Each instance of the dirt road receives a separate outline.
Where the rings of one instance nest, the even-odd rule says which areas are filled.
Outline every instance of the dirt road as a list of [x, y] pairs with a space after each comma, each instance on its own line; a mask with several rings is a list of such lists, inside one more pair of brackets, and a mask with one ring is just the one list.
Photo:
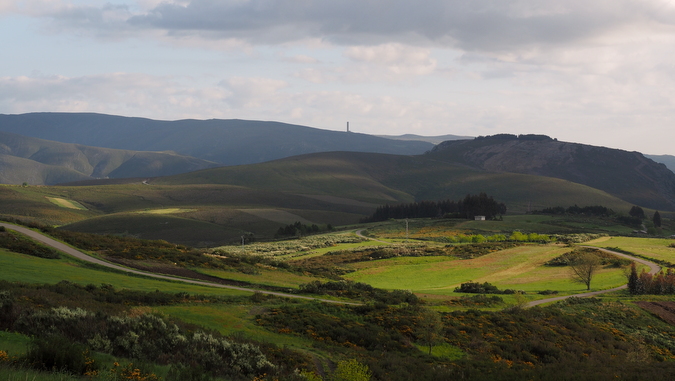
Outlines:
[[205, 286], [229, 289], [254, 293], [255, 292], [283, 297], [310, 300], [315, 300], [328, 303], [356, 305], [362, 304], [316, 298], [291, 294], [253, 289], [214, 283], [196, 280], [180, 278], [158, 274], [145, 272], [124, 267], [95, 258], [40, 233], [21, 226], [0, 222], [0, 226], [16, 231], [44, 244], [81, 260], [114, 269], [126, 272], [145, 276], [153, 278], [176, 281]]

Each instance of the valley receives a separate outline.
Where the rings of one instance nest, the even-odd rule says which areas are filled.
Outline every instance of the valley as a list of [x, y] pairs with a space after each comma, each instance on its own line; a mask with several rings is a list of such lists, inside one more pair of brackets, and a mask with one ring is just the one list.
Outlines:
[[[120, 178], [93, 178], [91, 169], [106, 167], [92, 157], [119, 162], [117, 148], [98, 151], [88, 147], [13, 137], [5, 149], [15, 161], [43, 158], [58, 174], [70, 167], [90, 171], [59, 184], [18, 181], [0, 187], [0, 379], [71, 380], [89, 379], [240, 380], [338, 380], [338, 369], [349, 366], [373, 380], [504, 379], [548, 379], [566, 369], [572, 379], [665, 378], [675, 370], [675, 330], [666, 311], [675, 293], [675, 224], [672, 191], [673, 173], [639, 154], [562, 142], [539, 136], [503, 136], [447, 141], [432, 149], [406, 153], [400, 144], [365, 139], [358, 150], [331, 150], [308, 144], [321, 133], [298, 126], [234, 121], [162, 123], [131, 118], [122, 120], [152, 136], [162, 129], [173, 131], [157, 149], [175, 149], [182, 155], [203, 151], [200, 160], [219, 160], [219, 166], [152, 174], [130, 162]], [[195, 136], [216, 136], [229, 128], [280, 129], [291, 136], [295, 129], [315, 137], [300, 143], [310, 149], [300, 153], [290, 144], [270, 155], [228, 166], [223, 152], [202, 148], [182, 151], [184, 124], [196, 128]], [[68, 375], [37, 369], [38, 356], [52, 356], [56, 352], [72, 354], [60, 364]], [[31, 115], [35, 123], [26, 131], [49, 138], [45, 115]], [[341, 135], [336, 144], [352, 144], [364, 136]], [[95, 115], [78, 115], [83, 129], [87, 120], [117, 120]], [[172, 164], [146, 159], [136, 161], [157, 169]], [[102, 128], [92, 136], [110, 141], [117, 136]], [[576, 266], [590, 266], [588, 278], [580, 277]], [[72, 159], [86, 152], [97, 152], [79, 162]], [[51, 154], [62, 150], [62, 166]], [[58, 115], [65, 129], [69, 115]]]

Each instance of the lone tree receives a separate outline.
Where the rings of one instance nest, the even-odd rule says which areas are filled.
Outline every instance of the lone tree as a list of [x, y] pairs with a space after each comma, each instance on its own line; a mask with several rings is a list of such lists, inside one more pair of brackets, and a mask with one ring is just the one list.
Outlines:
[[424, 310], [420, 315], [416, 330], [421, 343], [429, 348], [429, 355], [431, 355], [433, 346], [441, 340], [442, 334], [443, 324], [439, 315], [437, 312], [430, 310]]
[[601, 261], [598, 256], [590, 253], [583, 253], [570, 262], [571, 276], [572, 280], [579, 283], [585, 284], [588, 290], [590, 290], [590, 286], [592, 279], [595, 274], [601, 267]]
[[655, 212], [652, 219], [655, 227], [661, 227], [662, 223], [660, 213], [657, 211], [655, 211]]

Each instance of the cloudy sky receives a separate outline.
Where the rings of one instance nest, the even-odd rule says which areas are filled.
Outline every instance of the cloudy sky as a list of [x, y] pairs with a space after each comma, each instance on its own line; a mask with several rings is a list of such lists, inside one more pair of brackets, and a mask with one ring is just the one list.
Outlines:
[[675, 0], [425, 0], [420, 2], [397, 0], [0, 0], [0, 113], [9, 114], [44, 111], [95, 112], [169, 120], [188, 118], [234, 118], [279, 121], [341, 131], [349, 120], [352, 130], [371, 134], [476, 135], [539, 133], [565, 140], [655, 154], [675, 154]]

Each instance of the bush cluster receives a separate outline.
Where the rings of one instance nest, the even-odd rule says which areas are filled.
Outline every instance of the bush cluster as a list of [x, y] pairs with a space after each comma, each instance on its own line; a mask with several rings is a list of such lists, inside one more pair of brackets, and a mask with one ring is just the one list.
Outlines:
[[630, 265], [632, 262], [630, 259], [622, 258], [607, 252], [600, 250], [589, 248], [575, 248], [575, 249], [567, 253], [561, 255], [550, 260], [545, 263], [546, 266], [568, 266], [578, 260], [582, 256], [586, 254], [591, 254], [597, 256], [603, 266], [622, 267]]
[[462, 283], [462, 284], [454, 289], [454, 292], [463, 293], [489, 294], [515, 294], [517, 291], [510, 289], [500, 290], [495, 286], [487, 282], [482, 283], [472, 282]]
[[379, 303], [390, 304], [398, 304], [402, 303], [415, 304], [419, 304], [419, 299], [412, 292], [403, 290], [391, 290], [391, 291], [375, 288], [368, 284], [346, 280], [323, 282], [317, 280], [306, 284], [301, 284], [298, 292], [321, 295], [328, 295], [353, 299], [371, 300]]
[[[47, 310], [34, 310], [22, 314], [14, 325], [13, 330], [36, 337], [45, 338], [41, 343], [47, 343], [47, 347], [40, 347], [38, 353], [55, 351], [53, 343], [62, 340], [83, 345], [93, 350], [112, 354], [118, 356], [156, 362], [163, 364], [196, 364], [209, 374], [250, 377], [262, 374], [274, 368], [257, 345], [233, 342], [203, 331], [183, 332], [175, 324], [167, 322], [159, 316], [148, 314], [132, 317], [113, 316], [101, 313], [95, 314], [79, 308], [58, 307]], [[62, 361], [72, 361], [68, 358]], [[78, 349], [77, 353], [83, 353]]]
[[312, 234], [317, 234], [321, 232], [331, 231], [333, 230], [332, 225], [329, 224], [322, 227], [315, 224], [309, 225], [303, 224], [298, 221], [293, 224], [290, 224], [279, 228], [275, 235], [275, 238], [283, 237], [287, 237], [304, 236]]
[[471, 296], [463, 296], [457, 299], [453, 299], [447, 302], [447, 304], [455, 306], [478, 307], [489, 307], [497, 305], [503, 304], [504, 302], [502, 298], [498, 296], [489, 296], [482, 294]]

